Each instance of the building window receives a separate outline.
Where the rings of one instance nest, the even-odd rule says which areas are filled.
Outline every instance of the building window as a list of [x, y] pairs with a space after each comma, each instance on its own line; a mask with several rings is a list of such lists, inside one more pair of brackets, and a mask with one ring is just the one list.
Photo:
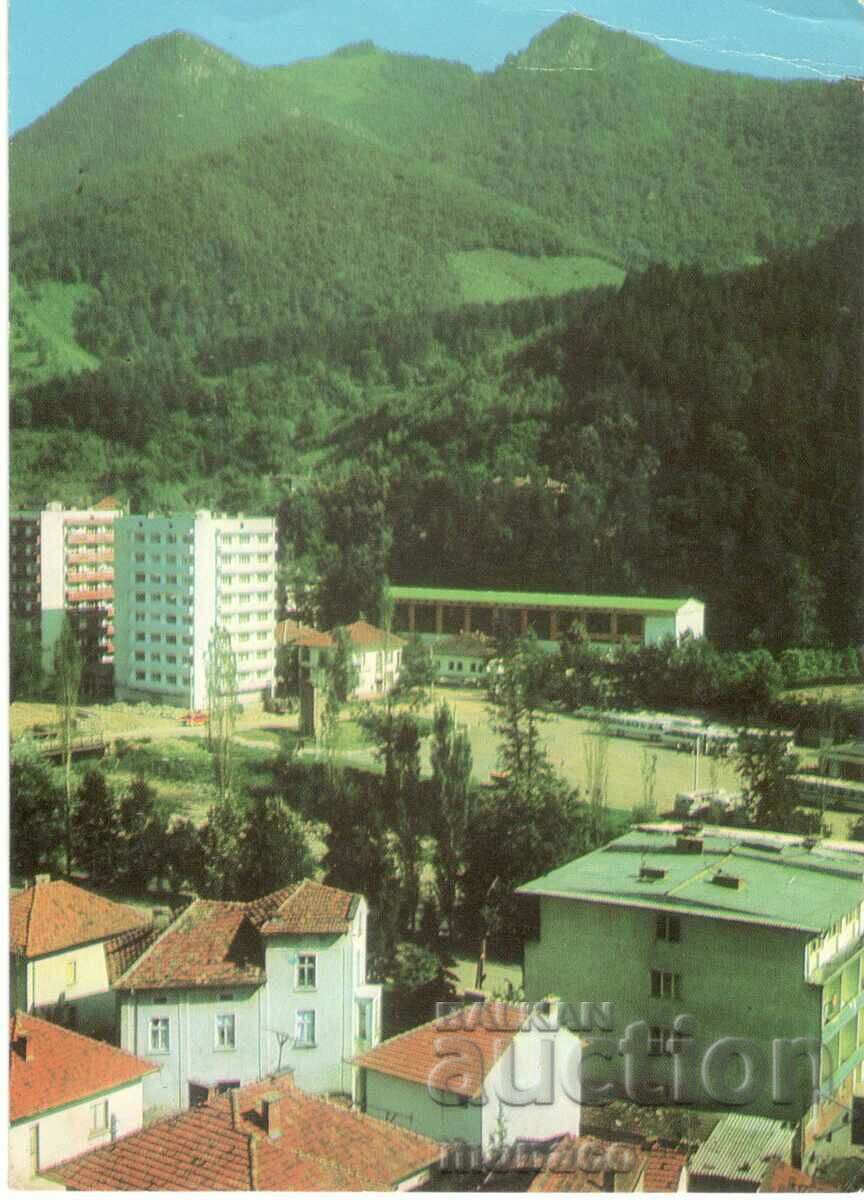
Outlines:
[[165, 1017], [151, 1017], [149, 1023], [149, 1053], [168, 1053], [170, 1049], [170, 1019]]
[[315, 1047], [315, 1010], [299, 1010], [296, 1015], [295, 1042], [295, 1047]]
[[664, 913], [658, 913], [656, 916], [656, 939], [674, 943], [678, 943], [681, 939], [680, 932], [680, 917]]
[[68, 986], [75, 985], [77, 981], [77, 964], [76, 960], [70, 960], [66, 962], [65, 976], [66, 974], [66, 985]]
[[296, 985], [298, 989], [314, 989], [317, 985], [317, 956], [313, 954], [298, 954]]
[[215, 1021], [216, 1048], [224, 1050], [229, 1049], [234, 1049], [236, 1044], [235, 1036], [236, 1032], [235, 1023], [235, 1016], [231, 1014], [217, 1014]]
[[109, 1105], [107, 1100], [104, 1100], [90, 1106], [90, 1132], [91, 1136], [107, 1132], [109, 1125]]
[[676, 973], [658, 970], [651, 970], [651, 998], [666, 998], [681, 999], [681, 976]]
[[649, 1033], [648, 1052], [649, 1056], [655, 1057], [670, 1053], [669, 1045], [673, 1035], [671, 1030], [665, 1027], [652, 1026]]

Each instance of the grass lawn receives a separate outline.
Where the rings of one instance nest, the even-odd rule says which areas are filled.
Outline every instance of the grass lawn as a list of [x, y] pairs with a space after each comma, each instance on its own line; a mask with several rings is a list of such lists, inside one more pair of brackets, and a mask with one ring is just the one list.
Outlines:
[[13, 277], [10, 282], [10, 357], [11, 375], [18, 388], [45, 380], [53, 376], [70, 374], [99, 367], [99, 361], [76, 343], [73, 323], [73, 313], [76, 305], [96, 293], [88, 285], [43, 281], [28, 289], [19, 285]]
[[[510, 964], [487, 959], [485, 970], [486, 971], [483, 989], [487, 994], [497, 993], [502, 995], [506, 994], [508, 982], [515, 989], [523, 987], [523, 976], [521, 964]], [[455, 970], [460, 991], [474, 990], [477, 963], [475, 958], [455, 957]]]
[[626, 274], [623, 270], [602, 259], [580, 256], [533, 257], [495, 249], [456, 252], [449, 256], [449, 261], [460, 282], [464, 303], [494, 303], [540, 295], [558, 295], [566, 292], [605, 285], [620, 286]]

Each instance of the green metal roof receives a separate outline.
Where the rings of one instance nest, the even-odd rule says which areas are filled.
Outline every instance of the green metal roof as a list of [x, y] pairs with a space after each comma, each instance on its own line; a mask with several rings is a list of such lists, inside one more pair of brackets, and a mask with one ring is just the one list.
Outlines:
[[[864, 894], [864, 855], [819, 847], [808, 850], [800, 839], [742, 831], [740, 836], [704, 831], [692, 837], [702, 838], [701, 853], [677, 849], [680, 825], [660, 828], [633, 830], [602, 848], [573, 861], [517, 889], [520, 893], [692, 913], [709, 917], [819, 933], [826, 930], [860, 903]], [[724, 886], [712, 881], [718, 875], [738, 878], [739, 887]], [[660, 878], [646, 878], [641, 875], [643, 867], [664, 872]]]
[[743, 1182], [761, 1182], [768, 1168], [768, 1159], [777, 1158], [782, 1162], [790, 1162], [795, 1129], [790, 1124], [769, 1118], [739, 1114], [729, 1114], [719, 1122], [690, 1161], [690, 1176], [703, 1176]]
[[663, 598], [521, 592], [485, 590], [427, 588], [423, 587], [391, 586], [389, 590], [391, 597], [397, 601], [436, 602], [487, 605], [509, 605], [532, 608], [588, 609], [616, 609], [620, 611], [674, 613], [686, 604], [691, 602], [692, 598]]

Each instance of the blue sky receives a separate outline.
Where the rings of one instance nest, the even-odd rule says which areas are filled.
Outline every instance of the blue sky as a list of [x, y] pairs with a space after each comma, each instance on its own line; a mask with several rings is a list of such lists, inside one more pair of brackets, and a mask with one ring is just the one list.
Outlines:
[[458, 59], [480, 70], [492, 69], [506, 54], [523, 48], [534, 34], [571, 10], [644, 35], [674, 55], [707, 67], [791, 78], [832, 78], [848, 74], [864, 75], [864, 8], [853, 0], [572, 0], [423, 0], [9, 0], [10, 127], [13, 131], [30, 123], [95, 71], [104, 68], [138, 42], [173, 29], [186, 29], [255, 65], [274, 65], [325, 54], [346, 43], [367, 38], [388, 49]]

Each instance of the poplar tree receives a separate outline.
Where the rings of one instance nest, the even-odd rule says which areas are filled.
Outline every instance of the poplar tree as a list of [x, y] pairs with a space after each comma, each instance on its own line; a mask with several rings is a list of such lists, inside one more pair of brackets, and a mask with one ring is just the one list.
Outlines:
[[54, 648], [53, 663], [64, 778], [64, 842], [66, 875], [70, 874], [73, 854], [72, 835], [73, 800], [72, 773], [72, 745], [76, 723], [76, 714], [83, 668], [81, 649], [74, 629], [67, 613], [64, 617], [59, 637]]

